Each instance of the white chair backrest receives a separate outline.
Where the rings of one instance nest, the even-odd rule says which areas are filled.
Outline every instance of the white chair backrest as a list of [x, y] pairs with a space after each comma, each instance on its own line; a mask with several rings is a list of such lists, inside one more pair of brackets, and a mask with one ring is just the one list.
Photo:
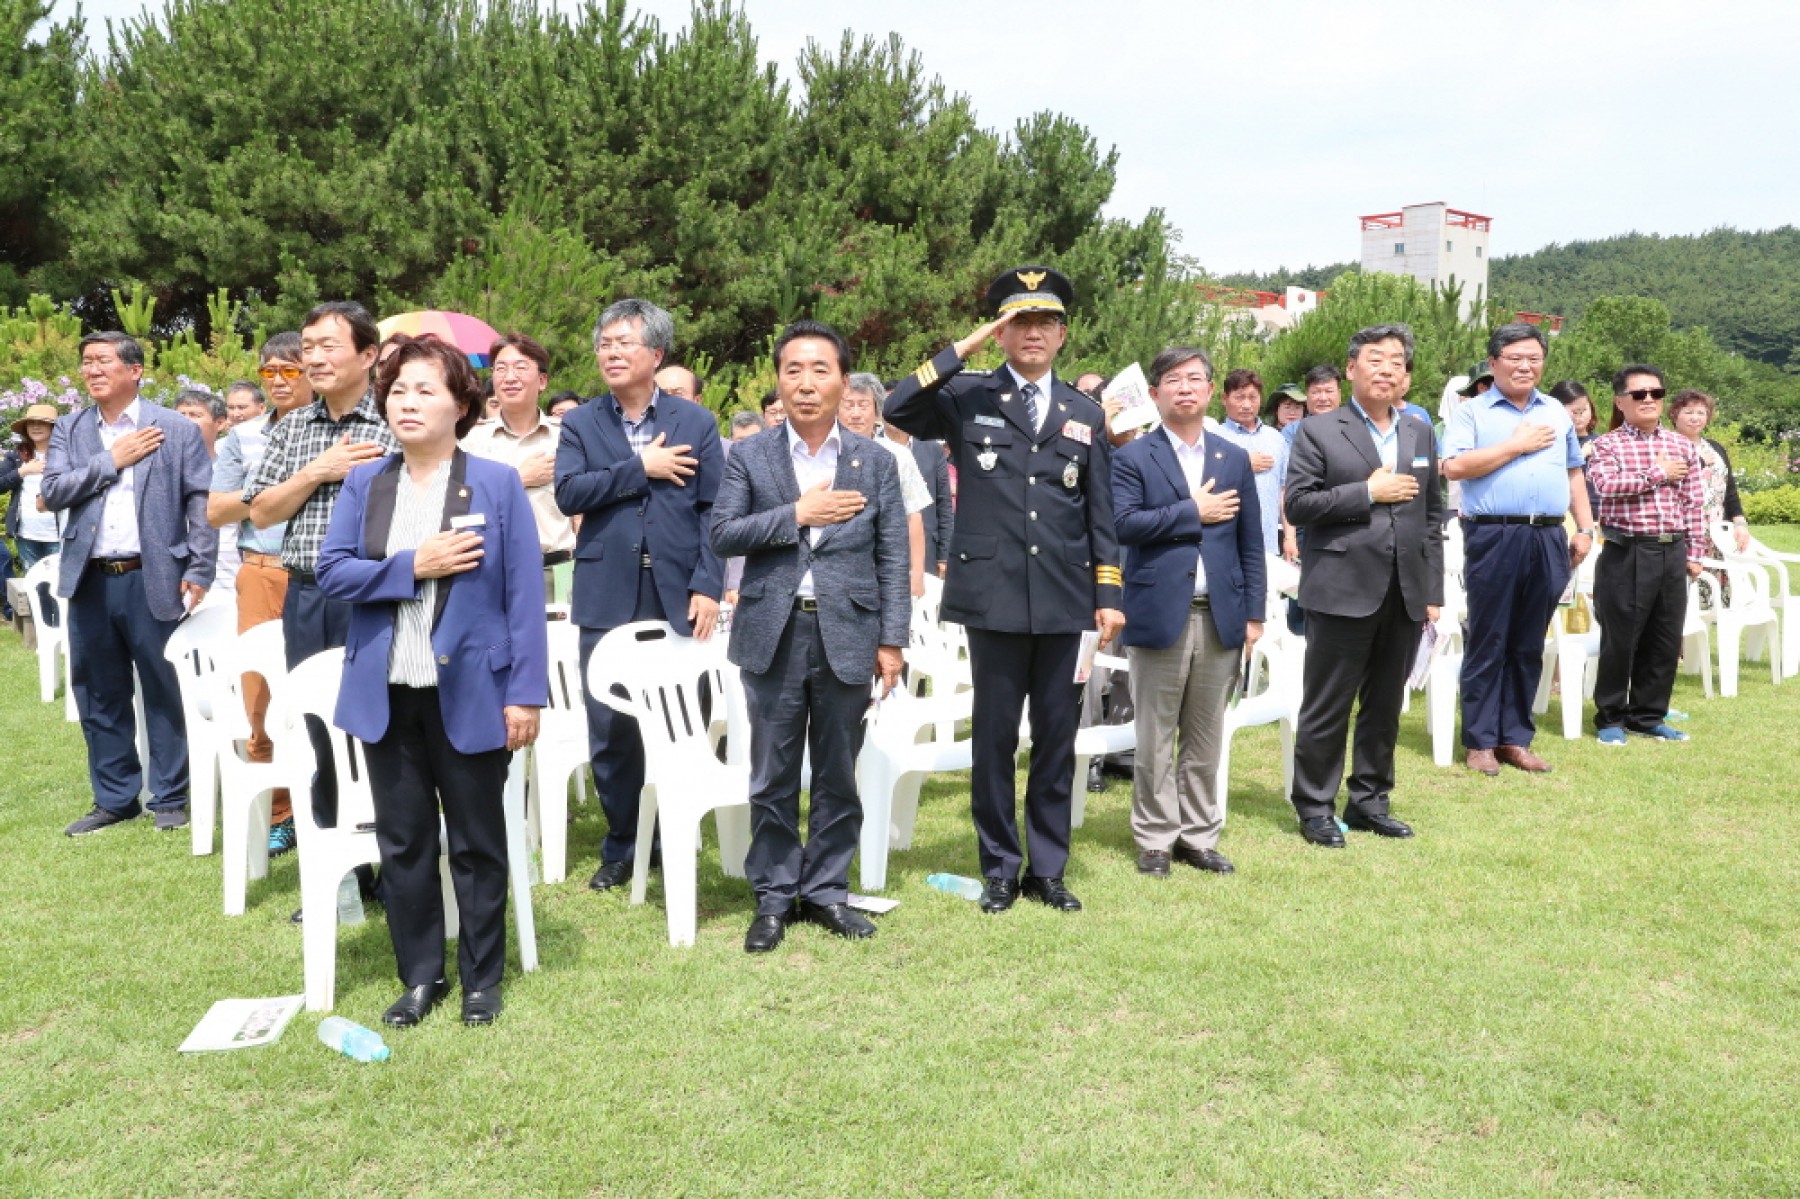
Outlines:
[[580, 631], [566, 620], [549, 621], [547, 628], [550, 695], [547, 707], [552, 710], [582, 712], [586, 710], [580, 668]]
[[665, 622], [642, 621], [619, 626], [604, 636], [589, 660], [584, 680], [588, 695], [626, 715], [636, 715], [637, 696], [634, 684], [655, 666], [655, 655], [664, 642], [678, 639], [672, 628]]
[[285, 686], [287, 676], [285, 642], [281, 621], [277, 619], [261, 623], [238, 635], [226, 654], [229, 668], [215, 672], [214, 718], [225, 735], [233, 741], [247, 739], [251, 732], [244, 704], [243, 675], [257, 675], [263, 679], [270, 693], [271, 709]]
[[[34, 626], [40, 638], [44, 637], [46, 628], [45, 617], [46, 601], [62, 604], [53, 596], [60, 567], [60, 554], [54, 554], [40, 560], [29, 569], [23, 577]], [[60, 626], [48, 629], [52, 637], [60, 634], [61, 630]]]
[[[650, 769], [671, 778], [703, 761], [715, 761], [709, 736], [709, 721], [702, 717], [702, 684], [722, 686], [721, 672], [728, 666], [724, 659], [724, 648], [716, 639], [703, 642], [684, 637], [670, 636], [626, 643], [630, 648], [605, 662], [598, 648], [590, 672], [590, 686], [612, 703], [618, 698], [610, 694], [614, 686], [624, 687], [631, 695], [630, 710], [637, 719]], [[715, 697], [715, 702], [730, 703], [729, 691], [735, 687], [735, 679], [725, 695]]]
[[[320, 720], [327, 729], [332, 750], [338, 800], [337, 829], [349, 831], [374, 821], [372, 795], [361, 743], [332, 724], [343, 673], [343, 649], [326, 650], [307, 659], [288, 674], [282, 706], [286, 718], [281, 723], [285, 742], [306, 744], [308, 740], [301, 717], [310, 716]], [[296, 803], [295, 811], [310, 820], [310, 804]]]
[[235, 636], [236, 612], [230, 607], [199, 608], [180, 622], [165, 645], [164, 657], [175, 668], [186, 717], [190, 720], [199, 719], [209, 720], [220, 710], [215, 682], [218, 662], [229, 657]]

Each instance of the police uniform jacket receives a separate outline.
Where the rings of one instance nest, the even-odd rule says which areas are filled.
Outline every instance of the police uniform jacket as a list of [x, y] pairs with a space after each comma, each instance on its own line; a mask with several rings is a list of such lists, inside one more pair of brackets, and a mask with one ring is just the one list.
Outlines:
[[1095, 609], [1122, 607], [1122, 577], [1112, 512], [1110, 454], [1100, 405], [1061, 381], [1055, 379], [1041, 431], [1033, 430], [1011, 371], [968, 372], [952, 346], [893, 387], [885, 406], [885, 419], [916, 437], [947, 442], [958, 470], [957, 512], [941, 609], [941, 618], [973, 628], [1012, 633], [1079, 633], [1093, 628]]

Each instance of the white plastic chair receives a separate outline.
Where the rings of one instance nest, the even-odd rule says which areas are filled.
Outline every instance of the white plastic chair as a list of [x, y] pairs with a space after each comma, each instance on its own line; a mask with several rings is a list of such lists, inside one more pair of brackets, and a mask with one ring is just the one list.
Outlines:
[[1779, 635], [1779, 615], [1769, 596], [1770, 579], [1764, 571], [1734, 555], [1738, 561], [1703, 560], [1703, 566], [1725, 574], [1727, 586], [1707, 614], [1717, 634], [1719, 693], [1725, 697], [1735, 697], [1738, 692], [1740, 657], [1753, 661], [1766, 653], [1770, 664], [1772, 681], [1778, 685], [1782, 679], [1782, 662], [1777, 642]]
[[1544, 653], [1544, 664], [1532, 711], [1541, 715], [1548, 710], [1554, 680], [1559, 677], [1563, 735], [1570, 740], [1582, 738], [1584, 701], [1592, 698], [1596, 682], [1601, 633], [1596, 622], [1586, 631], [1577, 633], [1568, 631], [1568, 610], [1559, 608], [1553, 617]]
[[921, 784], [928, 774], [969, 769], [972, 764], [972, 743], [965, 737], [957, 738], [957, 725], [971, 717], [974, 691], [950, 690], [947, 694], [921, 697], [899, 690], [883, 699], [871, 714], [857, 768], [857, 783], [864, 814], [860, 840], [860, 886], [865, 893], [885, 890], [889, 852], [911, 847]]
[[1781, 675], [1783, 679], [1800, 675], [1800, 617], [1800, 595], [1793, 594], [1789, 565], [1800, 567], [1800, 555], [1772, 550], [1754, 537], [1750, 537], [1745, 553], [1735, 551], [1735, 529], [1729, 522], [1717, 522], [1712, 527], [1712, 537], [1722, 559], [1728, 564], [1755, 568], [1765, 576], [1767, 600], [1779, 616]]
[[215, 715], [219, 690], [216, 684], [216, 662], [229, 657], [229, 648], [235, 640], [235, 608], [224, 605], [199, 608], [180, 622], [165, 645], [164, 656], [176, 672], [188, 744], [191, 851], [195, 857], [211, 854], [220, 796], [219, 773], [224, 737]]
[[[1074, 741], [1075, 764], [1072, 785], [1071, 828], [1081, 828], [1085, 821], [1088, 773], [1093, 758], [1136, 751], [1137, 742], [1135, 721], [1121, 723], [1089, 725], [1079, 728]], [[1126, 658], [1104, 653], [1096, 653], [1093, 666], [1096, 671], [1103, 669], [1117, 672], [1113, 686], [1129, 686], [1129, 662]]]
[[1461, 672], [1464, 656], [1463, 637], [1460, 612], [1454, 612], [1447, 604], [1441, 611], [1437, 627], [1439, 640], [1429, 667], [1425, 688], [1426, 724], [1431, 739], [1434, 764], [1441, 767], [1451, 766], [1454, 760]]
[[[303, 967], [307, 1010], [329, 1010], [334, 1003], [338, 889], [345, 876], [360, 865], [377, 863], [380, 855], [373, 828], [373, 804], [362, 744], [331, 725], [342, 673], [343, 651], [335, 648], [309, 658], [289, 674], [285, 694], [270, 706], [270, 723], [280, 728], [276, 751], [290, 785], [310, 777], [312, 753], [302, 718], [311, 715], [327, 724], [336, 772], [338, 807], [336, 828], [320, 829], [314, 824], [304, 782], [295, 788], [293, 803], [300, 865], [303, 920]], [[521, 755], [514, 755], [503, 795], [511, 888], [522, 966], [527, 973], [537, 968], [537, 953], [529, 887]], [[457, 935], [456, 904], [448, 866], [448, 840], [439, 835], [445, 852], [440, 861], [447, 940]]]
[[[267, 877], [272, 792], [286, 786], [298, 803], [307, 803], [312, 761], [310, 745], [302, 731], [299, 745], [291, 750], [284, 743], [294, 732], [277, 726], [276, 713], [286, 694], [285, 646], [281, 621], [271, 620], [239, 634], [226, 657], [230, 668], [216, 672], [215, 720], [220, 734], [220, 810], [224, 914], [241, 916], [246, 908], [247, 881]], [[244, 675], [261, 676], [271, 693], [265, 731], [277, 746], [271, 762], [253, 762], [246, 755], [251, 730], [244, 703]], [[296, 779], [282, 772], [296, 761], [305, 765]]]
[[[56, 697], [58, 670], [60, 664], [67, 708], [73, 709], [73, 699], [68, 654], [66, 613], [62, 601], [53, 598], [61, 556], [52, 555], [38, 561], [22, 578], [35, 634], [41, 702], [52, 703]], [[46, 622], [47, 598], [58, 606], [58, 622], [53, 625]]]
[[1711, 640], [1707, 609], [1718, 602], [1718, 585], [1713, 576], [1704, 573], [1688, 581], [1687, 602], [1681, 641], [1681, 672], [1702, 675], [1705, 698], [1711, 699], [1714, 694]]
[[[743, 845], [747, 850], [750, 772], [747, 761], [720, 762], [714, 751], [709, 721], [701, 719], [702, 682], [716, 689], [712, 703], [744, 708], [736, 670], [725, 660], [723, 643], [716, 638], [705, 642], [677, 636], [661, 622], [640, 622], [613, 630], [597, 646], [587, 668], [588, 693], [618, 712], [636, 718], [645, 750], [646, 783], [641, 795], [631, 903], [645, 903], [650, 860], [659, 817], [661, 825], [662, 863], [669, 942], [674, 946], [693, 945], [697, 927], [697, 859], [700, 846], [700, 823], [708, 812], [718, 812], [722, 860], [735, 850], [737, 837], [726, 833], [727, 820], [740, 819], [744, 827]], [[746, 744], [748, 732], [728, 736], [734, 744]], [[733, 733], [743, 726], [727, 717]]]
[[586, 801], [589, 748], [586, 702], [581, 677], [579, 630], [565, 619], [548, 623], [550, 692], [548, 705], [541, 711], [539, 737], [531, 751], [530, 816], [532, 839], [542, 850], [542, 881], [547, 884], [563, 882], [567, 871], [568, 786], [573, 774], [580, 799]]
[[1250, 673], [1253, 689], [1248, 695], [1240, 695], [1225, 713], [1220, 742], [1215, 791], [1223, 818], [1228, 809], [1231, 744], [1235, 733], [1243, 728], [1272, 723], [1279, 725], [1283, 772], [1283, 798], [1292, 795], [1296, 727], [1303, 691], [1305, 640], [1289, 633], [1285, 626], [1265, 622], [1265, 635], [1253, 646]]

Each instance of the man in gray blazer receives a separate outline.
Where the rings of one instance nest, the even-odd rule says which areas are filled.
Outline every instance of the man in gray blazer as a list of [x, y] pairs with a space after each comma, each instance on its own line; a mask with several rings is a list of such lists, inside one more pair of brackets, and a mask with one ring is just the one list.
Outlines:
[[137, 754], [133, 667], [141, 681], [150, 750], [150, 804], [158, 831], [186, 827], [190, 769], [177, 674], [162, 653], [180, 619], [203, 599], [214, 578], [218, 537], [205, 516], [213, 461], [196, 424], [137, 395], [145, 360], [139, 342], [120, 332], [89, 334], [79, 344], [81, 376], [94, 405], [59, 417], [52, 434], [41, 493], [47, 509], [68, 512], [56, 594], [73, 600], [68, 611], [72, 686], [87, 746], [94, 808], [65, 830], [70, 837], [93, 833], [138, 816], [144, 766]]
[[[898, 684], [910, 622], [908, 533], [895, 460], [887, 449], [840, 426], [836, 415], [850, 372], [849, 346], [829, 325], [803, 320], [786, 328], [773, 350], [786, 422], [733, 446], [713, 508], [712, 548], [718, 556], [746, 559], [727, 655], [741, 672], [751, 727], [751, 842], [745, 868], [755, 892], [758, 910], [744, 941], [747, 953], [769, 952], [779, 944], [790, 920], [815, 922], [834, 935], [860, 939], [874, 935], [874, 925], [847, 906], [849, 870], [863, 822], [855, 775], [872, 675], [890, 689]], [[810, 745], [812, 776], [808, 837], [803, 847], [799, 827], [799, 793], [803, 754]]]

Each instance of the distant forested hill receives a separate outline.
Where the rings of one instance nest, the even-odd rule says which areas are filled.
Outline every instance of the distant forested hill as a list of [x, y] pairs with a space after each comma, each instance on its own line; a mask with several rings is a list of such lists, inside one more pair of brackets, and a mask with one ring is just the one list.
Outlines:
[[[1786, 227], [1753, 233], [1724, 228], [1696, 236], [1625, 235], [1601, 240], [1554, 244], [1529, 254], [1494, 258], [1490, 286], [1492, 298], [1511, 308], [1577, 317], [1599, 296], [1645, 296], [1666, 304], [1676, 330], [1705, 327], [1721, 347], [1786, 370], [1800, 371], [1800, 228]], [[1355, 264], [1344, 263], [1293, 270], [1223, 276], [1219, 281], [1229, 286], [1278, 291], [1289, 285], [1318, 289]]]
[[1697, 236], [1626, 235], [1600, 240], [1549, 246], [1530, 254], [1495, 258], [1491, 283], [1494, 298], [1514, 308], [1578, 317], [1589, 302], [1602, 295], [1640, 295], [1660, 300], [1668, 307], [1675, 329], [1705, 326], [1720, 346], [1779, 367], [1800, 370], [1800, 228], [1786, 226], [1756, 233], [1723, 228]]

